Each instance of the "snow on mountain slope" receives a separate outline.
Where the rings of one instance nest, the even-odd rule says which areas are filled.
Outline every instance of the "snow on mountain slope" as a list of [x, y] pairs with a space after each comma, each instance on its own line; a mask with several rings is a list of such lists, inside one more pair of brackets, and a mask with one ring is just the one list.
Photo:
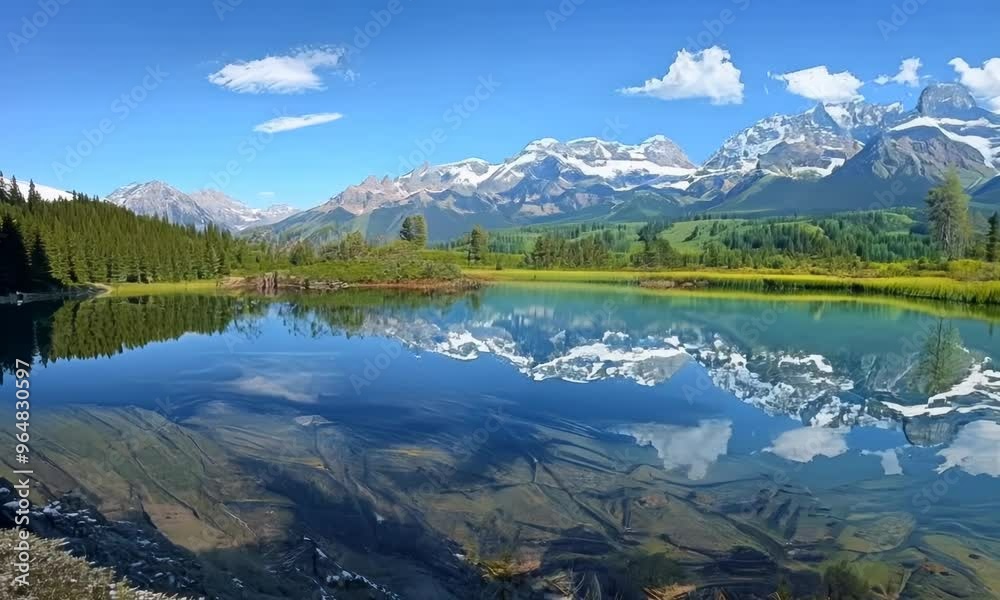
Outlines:
[[238, 231], [251, 227], [272, 224], [298, 212], [298, 210], [286, 205], [274, 205], [264, 209], [252, 208], [234, 199], [218, 190], [210, 189], [203, 189], [189, 194], [190, 198], [204, 210], [215, 224], [228, 229]]
[[[53, 201], [61, 198], [70, 199], [72, 194], [66, 191], [41, 184], [35, 183], [35, 188], [43, 200], [48, 201]], [[30, 181], [24, 181], [18, 180], [17, 184], [22, 196], [26, 198], [28, 197], [30, 186]], [[4, 178], [3, 185], [9, 190], [12, 182]]]
[[254, 226], [272, 224], [296, 213], [296, 209], [283, 205], [277, 205], [262, 209], [251, 208], [217, 190], [200, 190], [189, 195], [164, 182], [153, 181], [144, 183], [133, 183], [116, 190], [105, 199], [141, 215], [166, 217], [169, 222], [202, 228], [211, 223], [223, 228], [238, 231]]
[[[37, 192], [39, 193], [43, 200], [52, 201], [62, 198], [68, 199], [72, 196], [69, 192], [48, 186], [36, 183], [35, 186]], [[30, 183], [18, 181], [18, 186], [25, 197], [28, 195]]]
[[932, 117], [920, 116], [892, 128], [891, 131], [901, 131], [918, 127], [926, 127], [938, 130], [951, 140], [971, 146], [979, 152], [988, 166], [1000, 167], [1000, 124], [992, 123], [985, 119], [980, 119], [973, 121], [964, 121], [957, 119], [942, 118], [938, 119]]
[[722, 172], [727, 171], [748, 172], [758, 168], [758, 163], [775, 150], [784, 151], [786, 147], [796, 147], [794, 154], [801, 159], [823, 164], [787, 164], [784, 171], [779, 169], [774, 173], [788, 175], [795, 172], [795, 167], [806, 167], [829, 175], [838, 159], [841, 164], [859, 151], [871, 136], [882, 130], [887, 122], [895, 122], [904, 111], [900, 103], [882, 106], [857, 101], [838, 105], [820, 105], [796, 115], [777, 115], [763, 119], [728, 139], [703, 165], [701, 172]]
[[166, 183], [159, 181], [152, 181], [144, 183], [133, 183], [117, 189], [107, 196], [106, 200], [141, 215], [163, 217], [172, 223], [203, 228], [212, 222], [210, 215], [195, 202], [191, 197]]
[[592, 138], [583, 138], [563, 143], [552, 138], [544, 138], [529, 143], [522, 151], [501, 163], [495, 164], [476, 158], [440, 165], [423, 165], [395, 179], [370, 177], [358, 185], [348, 188], [318, 209], [327, 212], [340, 208], [359, 215], [389, 206], [411, 203], [429, 194], [458, 195], [466, 196], [476, 194], [490, 197], [495, 204], [519, 202], [545, 195], [557, 195], [576, 184], [586, 181], [619, 190], [625, 190], [648, 184], [670, 185], [694, 174], [695, 167], [679, 147], [664, 136], [655, 136], [635, 145]]

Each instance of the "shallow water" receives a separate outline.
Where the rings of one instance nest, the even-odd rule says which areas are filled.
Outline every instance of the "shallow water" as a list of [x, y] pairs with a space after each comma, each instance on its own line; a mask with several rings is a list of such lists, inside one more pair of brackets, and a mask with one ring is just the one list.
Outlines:
[[[905, 584], [909, 598], [961, 592], [996, 595], [1000, 579], [1000, 374], [992, 370], [1000, 345], [989, 322], [853, 300], [756, 300], [655, 293], [609, 287], [508, 285], [450, 298], [375, 291], [292, 297], [167, 296], [0, 308], [4, 366], [31, 355], [35, 455], [51, 493], [84, 488], [110, 516], [144, 513], [176, 544], [202, 552], [287, 545], [306, 532], [343, 563], [407, 597], [463, 597], [473, 557], [514, 556], [537, 582], [567, 572], [599, 571], [605, 589], [630, 590], [612, 571], [639, 554], [663, 554], [682, 567], [685, 581], [763, 594], [784, 577], [804, 589], [814, 586], [825, 564], [853, 560], [879, 589]], [[751, 574], [735, 568], [741, 547], [756, 553]], [[201, 464], [194, 468], [182, 438], [194, 441]], [[7, 372], [0, 395], [13, 397], [13, 381]]]

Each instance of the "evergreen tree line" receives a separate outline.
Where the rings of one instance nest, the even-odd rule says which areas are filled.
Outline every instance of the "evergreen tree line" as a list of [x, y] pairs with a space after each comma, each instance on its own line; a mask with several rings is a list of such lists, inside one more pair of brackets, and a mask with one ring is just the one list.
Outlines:
[[189, 332], [206, 333], [221, 333], [242, 319], [259, 317], [267, 311], [268, 303], [229, 296], [199, 295], [163, 295], [137, 298], [113, 298], [101, 301], [35, 302], [19, 307], [0, 305], [0, 322], [13, 329], [6, 338], [9, 343], [0, 347], [0, 385], [5, 372], [14, 372], [17, 359], [24, 360], [35, 357], [41, 365], [63, 359], [106, 357], [119, 354], [128, 349], [138, 348], [153, 342], [175, 339]]
[[31, 185], [28, 197], [23, 197], [16, 185], [5, 185], [0, 173], [0, 260], [0, 295], [16, 291], [30, 291], [86, 282], [101, 283], [175, 281], [213, 278], [230, 273], [233, 269], [251, 267], [274, 252], [267, 249], [251, 245], [212, 225], [202, 231], [170, 224], [159, 218], [138, 216], [127, 210], [74, 191], [67, 200], [43, 201]]

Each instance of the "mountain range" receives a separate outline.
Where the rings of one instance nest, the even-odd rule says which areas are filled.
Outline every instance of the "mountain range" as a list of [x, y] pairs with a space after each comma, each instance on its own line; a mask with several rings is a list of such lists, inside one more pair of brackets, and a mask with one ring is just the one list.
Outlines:
[[541, 223], [601, 221], [619, 222], [681, 217], [706, 212], [753, 216], [817, 213], [922, 205], [927, 192], [950, 169], [955, 169], [978, 205], [1000, 205], [1000, 116], [979, 107], [970, 92], [960, 84], [934, 83], [923, 90], [915, 107], [909, 111], [900, 103], [880, 105], [859, 100], [841, 104], [820, 104], [800, 114], [770, 116], [731, 136], [702, 165], [695, 165], [678, 145], [661, 134], [634, 145], [591, 137], [562, 142], [548, 137], [534, 141], [499, 164], [476, 158], [440, 165], [425, 164], [396, 178], [371, 176], [337, 194], [319, 206], [302, 212], [284, 205], [254, 210], [215, 189], [186, 194], [160, 181], [124, 186], [106, 199], [141, 214], [165, 216], [174, 222], [202, 227], [209, 223], [279, 242], [302, 240], [326, 242], [358, 229], [370, 238], [394, 237], [404, 217], [418, 213], [426, 217], [431, 240], [455, 239], [477, 223], [491, 229]]
[[206, 189], [187, 194], [160, 180], [143, 183], [133, 183], [117, 189], [104, 199], [142, 215], [166, 217], [170, 222], [202, 228], [210, 223], [231, 231], [241, 231], [248, 228], [272, 224], [297, 213], [298, 209], [280, 204], [261, 209], [252, 208], [230, 197], [218, 190]]
[[258, 231], [281, 240], [302, 239], [326, 241], [351, 230], [363, 230], [369, 237], [392, 236], [405, 216], [419, 212], [426, 216], [432, 239], [452, 239], [477, 223], [493, 228], [539, 223], [598, 220], [637, 221], [660, 217], [672, 218], [703, 212], [763, 215], [830, 212], [900, 206], [921, 206], [927, 191], [950, 169], [956, 170], [978, 203], [1000, 203], [1000, 116], [978, 107], [970, 92], [959, 84], [933, 84], [924, 89], [915, 108], [907, 111], [902, 104], [877, 105], [862, 101], [819, 105], [799, 114], [771, 116], [732, 136], [701, 165], [695, 165], [677, 144], [659, 135], [634, 146], [590, 137], [564, 142], [546, 138], [529, 143], [520, 152], [496, 165], [477, 158], [437, 166], [425, 165], [397, 178], [370, 178], [339, 193], [325, 203]]

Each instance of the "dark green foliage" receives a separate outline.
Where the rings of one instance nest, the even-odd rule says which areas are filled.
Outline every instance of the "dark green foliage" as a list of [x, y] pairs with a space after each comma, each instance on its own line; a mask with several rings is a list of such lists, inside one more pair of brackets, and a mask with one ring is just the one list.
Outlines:
[[15, 205], [23, 204], [26, 202], [17, 183], [16, 177], [12, 177], [11, 182], [8, 187], [8, 203]]
[[986, 239], [986, 260], [990, 262], [995, 262], [1000, 254], [1000, 215], [995, 211], [987, 222], [989, 227]]
[[29, 190], [27, 198], [27, 202], [41, 202], [42, 198], [40, 194], [37, 190], [33, 180], [29, 180]]
[[49, 202], [41, 201], [36, 192], [30, 194], [35, 200], [28, 202], [13, 196], [15, 186], [7, 185], [8, 201], [0, 204], [0, 217], [4, 224], [0, 252], [4, 257], [0, 267], [0, 292], [42, 290], [65, 284], [171, 281], [214, 278], [230, 273], [232, 269], [255, 266], [267, 249], [250, 245], [211, 225], [203, 231], [169, 224], [158, 218], [138, 216], [128, 210], [76, 193], [72, 193], [72, 199]]
[[595, 236], [588, 236], [575, 241], [570, 241], [554, 235], [543, 235], [536, 240], [534, 247], [527, 257], [526, 262], [536, 268], [555, 268], [559, 267], [578, 268], [601, 268], [608, 266], [609, 256], [608, 250], [602, 239]]
[[919, 372], [925, 392], [932, 395], [948, 390], [958, 380], [964, 369], [964, 364], [963, 360], [965, 352], [962, 347], [962, 341], [956, 328], [950, 323], [945, 323], [942, 318], [929, 333], [928, 338], [920, 355]]
[[479, 262], [484, 259], [488, 249], [488, 234], [483, 227], [476, 225], [469, 234], [468, 239], [467, 260], [470, 264]]
[[956, 172], [951, 171], [940, 185], [930, 190], [926, 199], [931, 237], [945, 255], [951, 258], [961, 258], [970, 243], [972, 234], [969, 213], [969, 198]]
[[29, 257], [22, 232], [12, 216], [0, 214], [0, 294], [6, 294], [17, 291], [25, 292], [31, 290], [31, 275]]
[[426, 246], [428, 235], [426, 220], [423, 215], [413, 215], [405, 218], [403, 222], [399, 233], [400, 239], [414, 244], [421, 248]]
[[324, 260], [353, 260], [364, 256], [369, 250], [367, 242], [361, 232], [357, 231], [353, 231], [345, 236], [337, 243], [329, 244], [323, 247], [320, 254]]

